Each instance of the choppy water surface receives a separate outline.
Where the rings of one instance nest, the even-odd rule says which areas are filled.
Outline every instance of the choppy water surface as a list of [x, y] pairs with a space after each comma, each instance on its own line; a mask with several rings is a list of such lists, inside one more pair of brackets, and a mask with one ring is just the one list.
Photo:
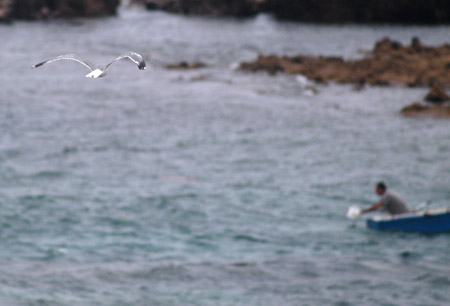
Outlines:
[[[252, 59], [259, 53], [333, 55], [357, 57], [385, 35], [406, 43], [415, 35], [425, 43], [435, 45], [448, 41], [450, 27], [326, 26], [277, 22], [265, 15], [248, 20], [195, 18], [124, 9], [117, 18], [43, 23], [18, 23], [0, 26], [0, 207], [0, 305], [437, 305], [450, 303], [449, 235], [426, 235], [378, 232], [366, 229], [362, 220], [353, 227], [344, 216], [349, 205], [367, 206], [376, 200], [372, 185], [383, 179], [413, 205], [429, 199], [436, 206], [450, 205], [450, 120], [401, 118], [396, 112], [404, 106], [423, 97], [427, 89], [370, 87], [360, 91], [341, 85], [316, 86], [320, 93], [313, 94], [292, 76], [241, 73], [232, 69], [239, 62]], [[125, 61], [114, 64], [107, 78], [95, 80], [83, 78], [87, 69], [73, 62], [60, 62], [30, 71], [30, 65], [61, 53], [76, 52], [101, 63], [131, 49], [142, 53], [154, 68], [143, 73]], [[181, 61], [206, 61], [208, 68], [192, 71], [167, 70], [163, 64]]]

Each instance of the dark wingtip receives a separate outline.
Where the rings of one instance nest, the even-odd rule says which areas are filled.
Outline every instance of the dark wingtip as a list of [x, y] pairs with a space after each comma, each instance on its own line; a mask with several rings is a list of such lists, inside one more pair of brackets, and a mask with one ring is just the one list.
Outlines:
[[45, 61], [40, 63], [39, 63], [31, 67], [32, 68], [36, 68], [41, 66], [47, 62]]
[[138, 66], [139, 70], [145, 70], [146, 66], [145, 62], [141, 61], [143, 62], [140, 62]]

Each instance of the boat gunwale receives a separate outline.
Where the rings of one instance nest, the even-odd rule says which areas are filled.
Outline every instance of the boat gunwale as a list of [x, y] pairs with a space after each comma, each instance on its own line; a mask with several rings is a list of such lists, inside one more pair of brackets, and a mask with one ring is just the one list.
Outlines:
[[402, 214], [392, 215], [386, 215], [388, 216], [379, 215], [368, 219], [374, 222], [388, 222], [398, 220], [414, 219], [421, 218], [427, 216], [433, 216], [444, 215], [450, 213], [450, 207], [442, 207], [440, 208], [431, 209], [427, 209], [416, 211], [410, 212]]

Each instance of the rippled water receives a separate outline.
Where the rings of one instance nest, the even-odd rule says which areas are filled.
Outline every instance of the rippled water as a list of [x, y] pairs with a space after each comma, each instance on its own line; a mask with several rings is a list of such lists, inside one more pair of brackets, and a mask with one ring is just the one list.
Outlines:
[[[239, 62], [255, 58], [258, 53], [333, 55], [357, 57], [385, 35], [406, 43], [415, 35], [428, 45], [448, 42], [450, 27], [330, 26], [278, 22], [265, 15], [246, 20], [195, 18], [123, 9], [117, 18], [29, 23], [20, 22], [0, 26], [0, 205], [0, 305], [436, 305], [450, 303], [449, 236], [378, 232], [366, 229], [363, 220], [352, 226], [344, 216], [349, 205], [369, 206], [376, 199], [372, 185], [383, 179], [413, 205], [430, 199], [436, 207], [450, 205], [450, 120], [410, 119], [397, 115], [400, 108], [423, 97], [427, 89], [369, 87], [361, 91], [339, 85], [316, 86], [319, 94], [313, 94], [292, 76], [242, 73], [231, 69]], [[86, 68], [71, 62], [50, 64], [33, 71], [27, 67], [60, 53], [75, 52], [102, 63], [130, 49], [142, 53], [154, 69], [141, 72], [128, 62], [115, 63], [106, 79], [85, 79]], [[208, 68], [192, 71], [167, 70], [163, 65], [184, 60], [207, 62]]]

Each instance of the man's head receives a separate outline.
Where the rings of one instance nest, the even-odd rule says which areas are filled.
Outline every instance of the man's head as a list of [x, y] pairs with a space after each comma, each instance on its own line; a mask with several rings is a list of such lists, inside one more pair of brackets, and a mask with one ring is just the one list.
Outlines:
[[379, 182], [378, 184], [377, 182], [376, 188], [375, 190], [376, 194], [380, 196], [384, 194], [387, 188], [385, 184], [383, 183], [385, 182]]

